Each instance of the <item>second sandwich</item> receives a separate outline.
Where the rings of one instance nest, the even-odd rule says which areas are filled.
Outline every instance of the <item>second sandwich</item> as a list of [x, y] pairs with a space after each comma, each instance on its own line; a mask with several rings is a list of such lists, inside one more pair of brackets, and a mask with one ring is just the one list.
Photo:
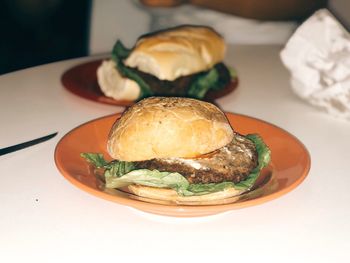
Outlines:
[[236, 78], [234, 72], [226, 67], [223, 61], [225, 55], [226, 47], [224, 40], [218, 33], [209, 27], [199, 26], [190, 26], [186, 25], [173, 28], [148, 34], [140, 37], [135, 45], [132, 49], [127, 49], [119, 40], [114, 46], [111, 59], [103, 61], [97, 71], [98, 82], [101, 89], [104, 94], [117, 100], [122, 100], [135, 101], [145, 97], [154, 96], [175, 96], [190, 97], [199, 99], [203, 99], [209, 91], [219, 91], [230, 85], [232, 79]]

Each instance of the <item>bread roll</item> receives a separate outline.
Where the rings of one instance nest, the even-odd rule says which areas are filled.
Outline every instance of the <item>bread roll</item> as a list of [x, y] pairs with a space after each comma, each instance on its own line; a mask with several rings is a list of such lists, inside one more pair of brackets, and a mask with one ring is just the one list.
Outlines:
[[102, 92], [108, 97], [113, 98], [117, 100], [124, 100], [133, 101], [137, 99], [140, 95], [140, 88], [138, 84], [134, 81], [130, 79], [122, 77], [116, 68], [116, 63], [112, 60], [104, 60], [97, 70], [97, 80]]
[[226, 48], [223, 38], [213, 30], [207, 27], [193, 26], [183, 26], [141, 38], [136, 44], [132, 52], [125, 61], [125, 64], [130, 67], [137, 68], [141, 71], [156, 76], [158, 79], [171, 81], [180, 77], [208, 70], [223, 60]]
[[107, 148], [110, 155], [115, 159], [126, 161], [137, 161], [148, 160], [154, 158], [163, 158], [174, 157], [191, 158], [214, 151], [226, 145], [232, 141], [233, 137], [233, 131], [224, 114], [220, 109], [210, 103], [188, 98], [152, 97], [142, 100], [128, 109], [113, 126], [110, 133]]

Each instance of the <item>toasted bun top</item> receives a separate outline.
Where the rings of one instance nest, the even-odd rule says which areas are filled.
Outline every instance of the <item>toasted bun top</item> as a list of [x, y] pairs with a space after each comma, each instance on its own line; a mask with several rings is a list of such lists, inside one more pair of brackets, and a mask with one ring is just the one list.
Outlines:
[[180, 157], [187, 158], [191, 158], [214, 151], [226, 145], [232, 141], [233, 137], [233, 131], [223, 112], [218, 108], [212, 104], [194, 99], [184, 98], [178, 98], [153, 97], [142, 100], [128, 109], [113, 126], [110, 133], [107, 148], [110, 155], [116, 159], [126, 161], [138, 161], [156, 158]]
[[188, 75], [208, 70], [223, 60], [226, 47], [223, 38], [216, 32], [212, 29], [207, 27], [193, 26], [182, 26], [143, 37], [139, 39], [130, 55], [125, 61], [126, 66], [137, 68], [141, 71], [154, 75], [159, 79], [172, 81], [179, 77]]

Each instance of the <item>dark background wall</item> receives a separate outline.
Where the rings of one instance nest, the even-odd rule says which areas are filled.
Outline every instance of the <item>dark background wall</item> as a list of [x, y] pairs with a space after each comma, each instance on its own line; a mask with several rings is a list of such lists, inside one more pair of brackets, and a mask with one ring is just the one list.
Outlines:
[[[29, 67], [66, 59], [88, 55], [89, 24], [91, 12], [92, 0], [0, 0], [0, 74], [2, 74]], [[336, 16], [341, 20], [348, 30], [350, 29], [350, 1], [346, 0], [329, 0], [329, 7]]]
[[0, 75], [9, 72], [33, 66], [65, 59], [87, 55], [88, 51], [88, 33], [90, 13], [91, 0], [0, 0]]

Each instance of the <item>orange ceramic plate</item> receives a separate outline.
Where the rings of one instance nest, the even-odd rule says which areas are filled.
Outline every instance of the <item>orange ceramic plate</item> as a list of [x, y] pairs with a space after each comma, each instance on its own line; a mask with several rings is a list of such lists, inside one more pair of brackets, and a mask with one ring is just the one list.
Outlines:
[[[122, 106], [129, 106], [135, 103], [135, 101], [120, 100], [116, 100], [112, 98], [105, 96], [100, 89], [97, 79], [96, 71], [102, 62], [102, 60], [97, 60], [95, 61], [87, 62], [73, 67], [67, 70], [62, 76], [61, 80], [64, 87], [68, 90], [76, 95], [86, 99], [101, 103]], [[209, 91], [206, 96], [204, 100], [211, 101], [224, 96], [230, 93], [235, 90], [238, 84], [238, 78], [231, 80], [229, 85], [222, 89], [217, 91]]]
[[109, 190], [105, 189], [103, 183], [86, 161], [80, 157], [80, 153], [87, 152], [96, 152], [103, 153], [107, 159], [109, 157], [106, 148], [107, 136], [112, 125], [120, 115], [120, 114], [105, 117], [88, 122], [74, 129], [63, 137], [59, 142], [55, 151], [55, 161], [58, 168], [65, 178], [79, 188], [96, 196], [141, 210], [147, 212], [164, 215], [183, 217], [211, 215], [231, 210], [260, 204], [279, 197], [297, 187], [307, 175], [310, 168], [310, 157], [307, 150], [299, 140], [292, 135], [280, 128], [261, 120], [237, 114], [227, 113], [228, 119], [237, 132], [242, 134], [257, 133], [261, 135], [266, 143], [270, 147], [272, 154], [272, 158], [270, 166], [265, 168], [259, 181], [256, 185], [254, 190], [237, 198], [223, 200], [221, 204], [212, 205], [208, 204], [204, 205], [185, 205], [160, 202], [153, 200], [142, 199], [119, 190]]

